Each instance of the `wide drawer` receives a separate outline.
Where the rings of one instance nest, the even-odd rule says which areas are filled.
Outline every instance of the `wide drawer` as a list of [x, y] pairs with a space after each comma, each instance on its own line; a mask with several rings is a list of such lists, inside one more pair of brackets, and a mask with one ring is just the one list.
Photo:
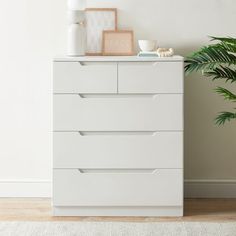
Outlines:
[[183, 132], [158, 132], [154, 133], [150, 132], [145, 133], [139, 132], [110, 132], [106, 133], [102, 132], [95, 133], [85, 132], [87, 133], [71, 132], [54, 132], [53, 137], [53, 158], [54, 168], [134, 168], [183, 168]]
[[118, 89], [119, 93], [183, 93], [183, 62], [126, 62], [122, 63], [122, 62], [118, 64], [119, 72], [119, 78]]
[[55, 169], [53, 176], [53, 205], [56, 206], [181, 206], [183, 201], [183, 172], [181, 169], [133, 170], [84, 170], [86, 171], [75, 169]]
[[117, 93], [117, 63], [105, 62], [54, 62], [54, 93]]
[[153, 96], [110, 97], [92, 98], [83, 98], [78, 95], [54, 95], [54, 131], [147, 131], [170, 130], [183, 130], [183, 94], [161, 94]]

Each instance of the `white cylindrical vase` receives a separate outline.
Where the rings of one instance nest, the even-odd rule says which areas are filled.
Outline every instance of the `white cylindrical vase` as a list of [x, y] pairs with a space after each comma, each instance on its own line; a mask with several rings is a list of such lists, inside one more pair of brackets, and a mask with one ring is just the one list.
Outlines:
[[83, 11], [74, 11], [74, 10], [68, 12], [68, 18], [69, 22], [68, 35], [67, 55], [70, 56], [83, 56], [85, 55], [86, 47], [86, 38], [85, 19], [85, 12]]
[[80, 23], [85, 21], [85, 13], [84, 11], [76, 10], [68, 10], [67, 14], [68, 24]]
[[71, 10], [84, 10], [86, 7], [86, 0], [69, 0], [67, 1], [68, 9]]

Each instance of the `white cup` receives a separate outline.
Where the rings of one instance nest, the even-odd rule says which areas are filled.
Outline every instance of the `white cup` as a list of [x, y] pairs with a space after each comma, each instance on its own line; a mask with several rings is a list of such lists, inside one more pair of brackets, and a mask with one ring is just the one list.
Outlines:
[[156, 48], [157, 44], [156, 40], [138, 40], [138, 43], [141, 50], [145, 52], [145, 51], [147, 52], [154, 51]]

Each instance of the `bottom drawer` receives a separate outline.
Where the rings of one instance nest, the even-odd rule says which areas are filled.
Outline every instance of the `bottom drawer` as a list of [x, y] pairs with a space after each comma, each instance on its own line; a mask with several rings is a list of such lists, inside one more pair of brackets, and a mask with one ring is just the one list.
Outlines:
[[54, 169], [53, 174], [53, 205], [56, 206], [181, 206], [183, 203], [183, 169], [99, 169]]

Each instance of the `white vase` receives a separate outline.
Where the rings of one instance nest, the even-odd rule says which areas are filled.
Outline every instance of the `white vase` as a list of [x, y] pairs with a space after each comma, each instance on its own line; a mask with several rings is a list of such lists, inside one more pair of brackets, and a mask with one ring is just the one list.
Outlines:
[[84, 10], [86, 7], [86, 0], [69, 0], [67, 1], [68, 9], [71, 10]]
[[85, 21], [85, 15], [84, 11], [76, 10], [68, 10], [67, 15], [68, 24], [80, 23]]
[[72, 11], [74, 12], [70, 12], [69, 17], [70, 24], [68, 30], [68, 36], [67, 55], [70, 56], [83, 56], [85, 55], [86, 45], [86, 38], [85, 19], [85, 15], [84, 11]]

